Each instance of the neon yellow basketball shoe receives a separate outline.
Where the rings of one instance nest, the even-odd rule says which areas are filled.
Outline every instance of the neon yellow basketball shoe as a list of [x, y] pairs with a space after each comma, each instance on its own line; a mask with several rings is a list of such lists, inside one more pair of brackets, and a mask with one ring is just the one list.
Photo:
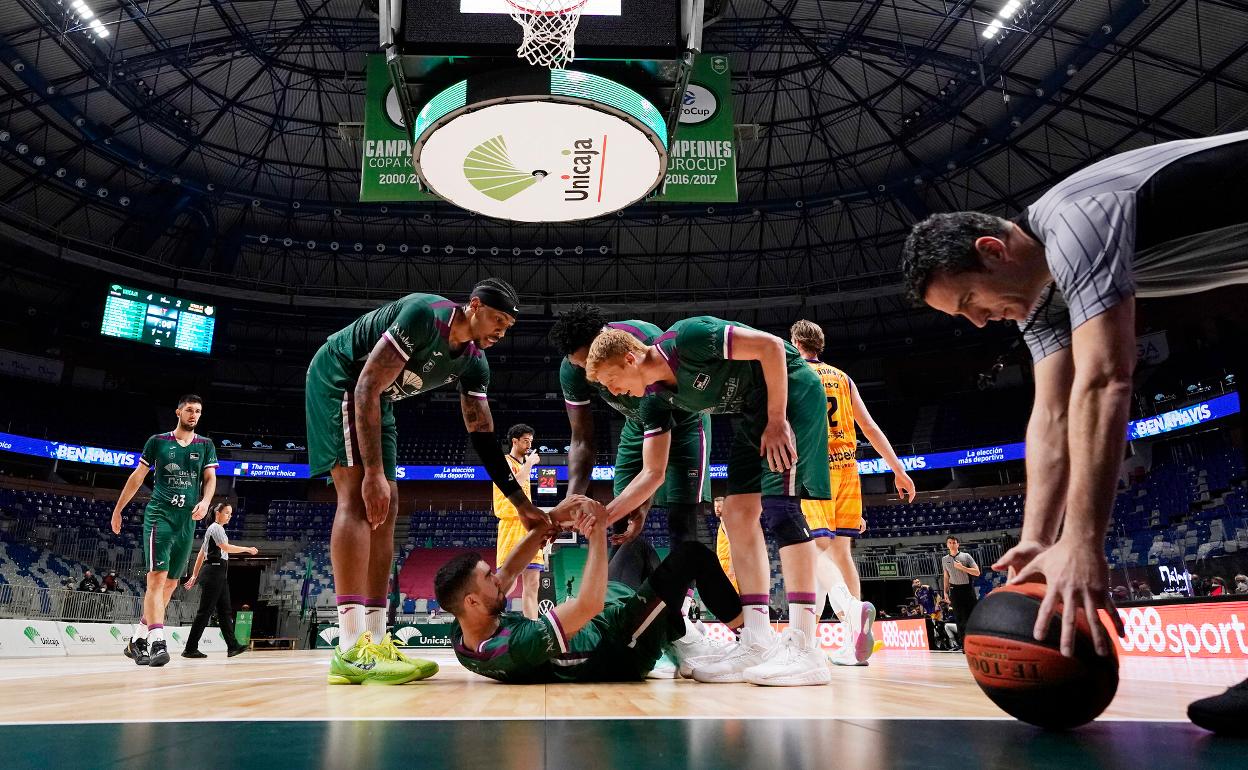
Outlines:
[[391, 635], [388, 632], [377, 646], [387, 659], [401, 662], [415, 666], [420, 673], [414, 681], [431, 677], [440, 671], [439, 665], [434, 661], [406, 656], [395, 643]]
[[331, 684], [397, 685], [421, 678], [421, 672], [415, 665], [397, 660], [390, 660], [380, 645], [373, 643], [370, 634], [364, 633], [348, 651], [337, 647], [331, 660], [327, 682]]

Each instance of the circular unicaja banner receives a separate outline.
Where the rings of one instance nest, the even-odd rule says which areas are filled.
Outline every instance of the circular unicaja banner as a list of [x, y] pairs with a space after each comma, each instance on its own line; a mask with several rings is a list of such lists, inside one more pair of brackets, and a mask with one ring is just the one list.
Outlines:
[[523, 222], [551, 222], [587, 219], [617, 211], [639, 200], [656, 187], [666, 167], [666, 160], [646, 132], [624, 119], [587, 106], [547, 101], [523, 101], [486, 105], [458, 115], [434, 130], [426, 139], [419, 155], [419, 171], [434, 193], [460, 207], [487, 216]]

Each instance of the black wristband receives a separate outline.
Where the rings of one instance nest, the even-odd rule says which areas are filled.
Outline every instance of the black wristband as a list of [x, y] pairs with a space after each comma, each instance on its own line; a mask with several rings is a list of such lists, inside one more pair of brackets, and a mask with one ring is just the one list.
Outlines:
[[471, 444], [482, 462], [491, 480], [507, 498], [511, 498], [514, 494], [522, 492], [521, 488], [504, 456], [494, 432], [470, 432]]

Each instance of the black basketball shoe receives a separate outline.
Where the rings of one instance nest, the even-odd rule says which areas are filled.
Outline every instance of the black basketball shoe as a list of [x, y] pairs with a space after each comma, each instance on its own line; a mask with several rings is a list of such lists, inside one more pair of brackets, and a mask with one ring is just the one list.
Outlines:
[[166, 665], [170, 660], [165, 640], [158, 640], [151, 643], [150, 659], [148, 665], [152, 667], [158, 667]]
[[136, 656], [134, 646], [135, 640], [132, 638], [125, 646], [123, 649], [123, 653], [128, 659], [134, 660]]
[[132, 640], [132, 648], [131, 653], [127, 656], [132, 658], [137, 665], [144, 666], [149, 665], [150, 660], [148, 652], [147, 640], [141, 638]]
[[1190, 720], [1195, 724], [1205, 729], [1221, 735], [1240, 737], [1248, 737], [1248, 678], [1242, 682], [1229, 688], [1222, 694], [1194, 701], [1188, 707], [1187, 713]]

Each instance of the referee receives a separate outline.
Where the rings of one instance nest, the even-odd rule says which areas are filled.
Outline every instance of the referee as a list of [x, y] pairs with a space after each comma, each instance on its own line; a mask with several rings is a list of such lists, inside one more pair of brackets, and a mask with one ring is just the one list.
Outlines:
[[219, 502], [214, 508], [215, 520], [206, 530], [203, 543], [197, 557], [193, 573], [184, 586], [189, 590], [199, 581], [202, 568], [203, 576], [199, 608], [193, 622], [182, 657], [189, 658], [207, 658], [205, 654], [198, 650], [198, 643], [214, 611], [216, 612], [229, 657], [233, 657], [246, 651], [246, 647], [238, 643], [234, 635], [234, 626], [228, 580], [228, 556], [233, 553], [245, 553], [256, 555], [259, 551], [254, 547], [235, 546], [229, 543], [224, 527], [232, 517], [232, 504]]
[[[1109, 654], [1111, 641], [1095, 615], [1104, 607], [1122, 635], [1122, 624], [1109, 599], [1104, 542], [1124, 448], [1135, 361], [1135, 299], [1189, 294], [1248, 281], [1248, 131], [1142, 147], [1098, 161], [1057, 183], [1013, 221], [973, 211], [934, 215], [915, 225], [905, 244], [902, 264], [909, 296], [949, 315], [961, 315], [980, 327], [998, 319], [1017, 322], [1034, 360], [1035, 399], [1026, 435], [1027, 496], [1021, 541], [992, 566], [1011, 570], [1013, 583], [1042, 581], [1048, 585], [1033, 631], [1042, 639], [1058, 604], [1086, 612], [1098, 653]], [[1204, 717], [1205, 702], [1189, 711], [1194, 720], [1210, 729], [1248, 725], [1248, 682], [1220, 697], [1226, 721]], [[1073, 655], [1076, 612], [1062, 613], [1061, 650]], [[1243, 349], [1232, 352], [1237, 382], [1245, 381]]]
[[942, 559], [942, 566], [944, 590], [960, 621], [957, 625], [957, 647], [963, 648], [963, 637], [967, 622], [977, 603], [977, 598], [972, 578], [980, 575], [981, 571], [971, 554], [959, 551], [959, 539], [951, 534], [946, 540], [948, 552]]

